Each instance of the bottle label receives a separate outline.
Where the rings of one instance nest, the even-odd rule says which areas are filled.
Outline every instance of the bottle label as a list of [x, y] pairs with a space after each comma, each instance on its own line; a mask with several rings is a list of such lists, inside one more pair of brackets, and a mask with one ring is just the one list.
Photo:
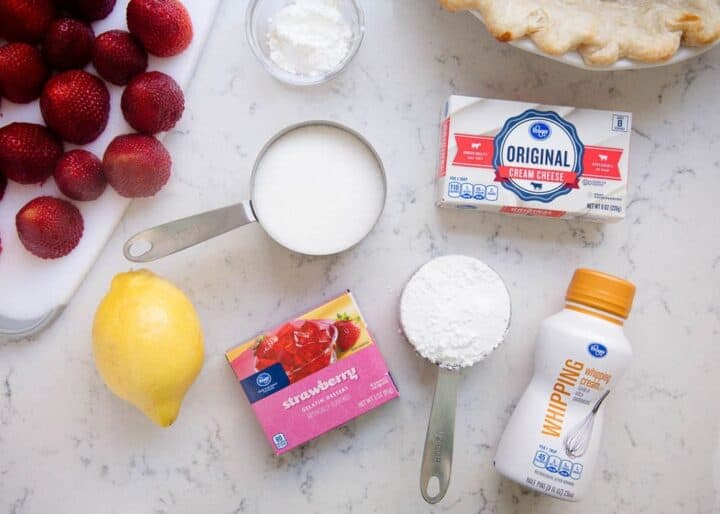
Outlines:
[[[522, 466], [525, 470], [518, 479], [526, 486], [552, 496], [568, 500], [575, 500], [579, 483], [585, 475], [586, 457], [594, 442], [596, 418], [604, 401], [608, 396], [613, 375], [602, 366], [608, 353], [608, 345], [595, 341], [589, 341], [583, 345], [586, 351], [578, 352], [574, 359], [567, 359], [558, 363], [553, 380], [548, 382], [543, 396], [545, 400], [541, 411], [539, 405], [532, 409], [533, 417], [525, 426], [534, 427], [536, 437], [524, 438], [522, 454], [526, 462]], [[518, 444], [518, 441], [507, 441], [511, 444]]]

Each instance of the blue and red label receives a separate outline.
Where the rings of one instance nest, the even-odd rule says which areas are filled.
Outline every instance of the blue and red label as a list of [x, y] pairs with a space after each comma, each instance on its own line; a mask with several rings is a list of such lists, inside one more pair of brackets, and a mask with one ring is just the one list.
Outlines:
[[495, 173], [494, 181], [501, 183], [502, 187], [512, 192], [523, 201], [533, 201], [548, 203], [581, 187], [581, 178], [621, 181], [619, 165], [622, 154], [622, 149], [584, 145], [575, 126], [555, 112], [529, 109], [516, 116], [507, 119], [496, 137], [455, 133], [457, 152], [452, 164], [459, 166], [493, 169]]
[[494, 151], [493, 166], [496, 172], [495, 180], [501, 182], [503, 187], [513, 192], [522, 200], [549, 203], [558, 197], [569, 193], [579, 187], [579, 179], [583, 172], [584, 146], [578, 135], [574, 125], [563, 119], [556, 112], [530, 109], [517, 116], [508, 119], [494, 140]]

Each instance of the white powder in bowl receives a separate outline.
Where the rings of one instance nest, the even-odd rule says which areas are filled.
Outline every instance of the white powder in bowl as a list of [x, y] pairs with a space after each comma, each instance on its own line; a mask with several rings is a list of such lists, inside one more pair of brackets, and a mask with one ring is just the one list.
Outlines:
[[295, 0], [279, 10], [269, 22], [269, 31], [267, 37], [271, 60], [281, 68], [291, 73], [313, 76], [333, 71], [346, 57], [350, 49], [350, 44], [353, 34], [351, 28], [338, 7], [336, 0]]
[[417, 271], [406, 285], [401, 298], [400, 307], [401, 323], [406, 336], [420, 355], [443, 367], [450, 368], [469, 366], [482, 359], [502, 342], [510, 321], [510, 300], [508, 291], [502, 279], [494, 270], [478, 259], [459, 255], [448, 255], [431, 260]]

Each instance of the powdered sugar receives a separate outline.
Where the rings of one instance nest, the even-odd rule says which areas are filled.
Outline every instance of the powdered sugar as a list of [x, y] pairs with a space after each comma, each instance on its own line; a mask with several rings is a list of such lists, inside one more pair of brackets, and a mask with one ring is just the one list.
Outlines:
[[334, 70], [349, 53], [352, 30], [339, 8], [336, 0], [296, 0], [281, 8], [271, 21], [267, 42], [270, 49], [270, 58], [281, 68], [291, 73], [310, 75], [317, 75]]
[[420, 355], [446, 368], [463, 367], [471, 365], [483, 358], [502, 342], [510, 320], [510, 298], [502, 277], [480, 260], [460, 255], [448, 255], [431, 260], [418, 270], [405, 287], [400, 304], [401, 322], [405, 333]]

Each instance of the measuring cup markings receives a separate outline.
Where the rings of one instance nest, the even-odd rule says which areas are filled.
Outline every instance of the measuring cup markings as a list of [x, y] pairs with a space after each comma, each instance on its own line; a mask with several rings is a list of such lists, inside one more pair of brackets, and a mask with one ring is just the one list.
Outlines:
[[[125, 244], [123, 250], [126, 258], [134, 262], [148, 262], [184, 249], [243, 225], [257, 221], [249, 202], [241, 203], [202, 213], [154, 227], [141, 232], [130, 238]], [[137, 246], [144, 246], [140, 251], [136, 251]]]

